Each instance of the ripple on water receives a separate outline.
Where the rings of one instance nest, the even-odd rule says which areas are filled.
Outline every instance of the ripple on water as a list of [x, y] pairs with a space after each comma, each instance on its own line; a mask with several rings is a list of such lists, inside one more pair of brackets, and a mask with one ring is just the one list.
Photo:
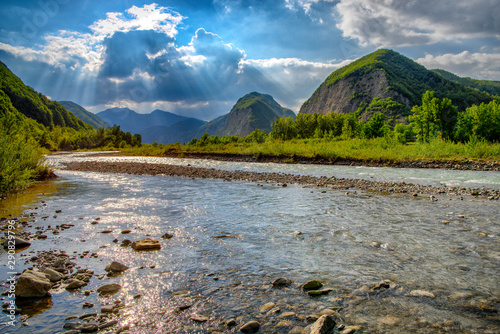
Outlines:
[[[116, 282], [122, 285], [120, 292], [107, 299], [92, 293], [87, 297], [81, 292], [54, 294], [49, 308], [28, 320], [30, 326], [15, 328], [18, 333], [42, 333], [60, 331], [67, 315], [98, 311], [101, 304], [120, 299], [126, 306], [120, 321], [147, 332], [157, 331], [186, 333], [214, 329], [228, 331], [223, 321], [235, 317], [240, 324], [253, 319], [260, 320], [264, 332], [288, 332], [294, 326], [307, 326], [305, 317], [330, 307], [339, 307], [344, 324], [361, 326], [367, 333], [396, 332], [438, 332], [442, 329], [454, 332], [478, 332], [494, 329], [498, 322], [497, 307], [495, 300], [500, 293], [498, 281], [500, 274], [499, 212], [497, 202], [478, 199], [461, 201], [456, 198], [440, 197], [437, 203], [405, 195], [382, 196], [360, 192], [350, 195], [330, 190], [325, 193], [297, 186], [279, 187], [241, 182], [91, 173], [63, 172], [61, 178], [53, 182], [54, 189], [42, 197], [38, 194], [29, 200], [35, 203], [43, 198], [47, 206], [32, 211], [38, 213], [33, 228], [71, 223], [75, 226], [43, 241], [35, 240], [31, 248], [19, 254], [19, 271], [25, 267], [21, 260], [33, 255], [32, 250], [63, 249], [70, 254], [76, 252], [78, 265], [94, 270], [96, 274], [85, 289], [94, 290], [106, 283]], [[138, 252], [119, 245], [123, 239], [135, 240], [147, 237], [161, 240], [162, 249], [154, 252]], [[300, 284], [316, 278], [335, 291], [322, 297], [312, 298], [300, 290]], [[276, 315], [261, 313], [259, 307], [272, 301], [283, 312], [294, 312], [298, 315], [284, 321]], [[114, 259], [126, 264], [131, 268], [117, 277], [105, 277], [104, 267]], [[435, 299], [410, 298], [405, 295], [412, 290], [428, 290], [436, 295]], [[282, 289], [271, 288], [270, 282], [279, 277], [289, 277], [294, 283]], [[397, 284], [397, 288], [371, 291], [371, 287], [388, 278]], [[198, 315], [209, 317], [209, 322], [199, 322], [191, 320]], [[85, 251], [98, 254], [97, 258], [79, 257]], [[96, 305], [90, 311], [81, 307], [85, 301]], [[172, 239], [160, 239], [165, 232], [173, 233]], [[131, 234], [121, 234], [124, 229], [131, 229]], [[54, 218], [56, 209], [63, 210]]]

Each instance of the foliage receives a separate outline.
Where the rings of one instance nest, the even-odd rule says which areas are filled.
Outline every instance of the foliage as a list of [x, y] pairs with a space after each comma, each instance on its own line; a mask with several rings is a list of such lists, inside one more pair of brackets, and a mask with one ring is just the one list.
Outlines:
[[445, 78], [449, 80], [460, 84], [464, 86], [480, 90], [480, 91], [485, 92], [491, 95], [495, 95], [500, 96], [500, 81], [482, 80], [472, 79], [468, 77], [463, 78], [458, 76], [454, 74], [441, 69], [434, 69], [433, 72], [437, 73]]
[[46, 96], [33, 90], [33, 89], [27, 86], [2, 63], [0, 61], [0, 90], [4, 92], [9, 98], [12, 104], [19, 112], [45, 126], [51, 128], [58, 125], [75, 129], [89, 130], [91, 127], [66, 110], [62, 105], [57, 102], [48, 100]]
[[434, 91], [426, 91], [422, 98], [422, 106], [414, 106], [412, 109], [412, 115], [410, 115], [409, 119], [415, 130], [417, 137], [420, 141], [427, 142], [438, 133], [445, 139], [452, 139], [454, 129], [457, 119], [457, 108], [453, 106], [451, 100], [447, 98], [440, 100], [434, 96]]
[[43, 160], [42, 152], [33, 137], [28, 136], [30, 129], [27, 123], [19, 122], [20, 118], [13, 113], [8, 112], [2, 115], [0, 119], [0, 195], [2, 196], [10, 192], [19, 190], [26, 187], [44, 171], [42, 164]]
[[69, 101], [59, 101], [60, 104], [67, 110], [86, 123], [90, 125], [95, 129], [102, 127], [106, 128], [110, 126], [107, 122], [103, 120], [95, 114], [89, 112], [79, 105], [73, 102]]
[[114, 126], [106, 129], [102, 128], [95, 130], [64, 109], [59, 103], [50, 101], [44, 96], [26, 86], [0, 62], [0, 195], [19, 190], [27, 186], [34, 180], [51, 173], [50, 169], [43, 165], [43, 153], [49, 150], [64, 150], [102, 148], [123, 148], [141, 145], [141, 136], [121, 131], [119, 126]]
[[379, 112], [385, 114], [386, 116], [393, 115], [393, 116], [398, 115], [404, 115], [408, 114], [408, 108], [402, 104], [396, 101], [391, 97], [383, 99], [379, 96], [376, 96], [371, 102], [365, 110], [370, 113], [374, 113]]
[[[364, 76], [379, 70], [384, 73], [389, 85], [388, 90], [393, 91], [401, 95], [408, 100], [410, 106], [418, 104], [422, 95], [428, 90], [435, 91], [438, 98], [442, 98], [447, 97], [462, 111], [474, 104], [487, 103], [491, 101], [493, 97], [486, 93], [447, 79], [440, 74], [428, 70], [423, 66], [408, 58], [401, 55], [393, 50], [381, 49], [356, 60], [350, 64], [335, 71], [324, 81], [328, 88], [341, 80], [345, 80], [349, 78], [360, 79]], [[358, 93], [354, 93], [351, 99], [361, 96]], [[306, 104], [311, 101], [307, 100]]]
[[483, 103], [478, 106], [472, 106], [458, 116], [458, 120], [455, 132], [455, 138], [459, 141], [465, 142], [470, 141], [479, 141], [500, 142], [500, 103], [496, 101], [493, 101], [488, 104]]
[[363, 132], [364, 136], [369, 139], [374, 138], [383, 137], [387, 135], [391, 132], [391, 128], [386, 119], [385, 115], [380, 112], [376, 112], [378, 113], [373, 114], [370, 120], [365, 124], [363, 128]]

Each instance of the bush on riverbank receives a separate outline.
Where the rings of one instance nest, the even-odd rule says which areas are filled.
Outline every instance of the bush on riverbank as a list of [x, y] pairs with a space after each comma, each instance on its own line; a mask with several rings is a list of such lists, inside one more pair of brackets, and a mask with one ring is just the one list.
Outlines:
[[16, 121], [12, 115], [7, 115], [4, 117], [0, 118], [0, 196], [4, 196], [5, 194], [25, 188], [34, 180], [49, 175], [50, 171], [47, 167], [43, 165], [43, 152], [34, 138], [29, 135], [30, 131], [25, 124]]
[[213, 143], [202, 145], [191, 144], [187, 145], [176, 144], [162, 145], [152, 145], [146, 144], [138, 148], [130, 148], [122, 150], [124, 154], [148, 156], [162, 156], [175, 155], [181, 157], [185, 154], [198, 153], [236, 154], [257, 156], [268, 155], [277, 156], [320, 157], [330, 159], [342, 158], [347, 159], [378, 160], [406, 161], [411, 160], [439, 160], [443, 161], [484, 160], [500, 160], [500, 144], [477, 140], [466, 143], [455, 143], [436, 138], [427, 143], [415, 142], [404, 145], [391, 138], [380, 138], [364, 139], [360, 138], [344, 139], [340, 138], [332, 139], [319, 138], [307, 139], [296, 139], [285, 141], [268, 138], [264, 143], [247, 142]]

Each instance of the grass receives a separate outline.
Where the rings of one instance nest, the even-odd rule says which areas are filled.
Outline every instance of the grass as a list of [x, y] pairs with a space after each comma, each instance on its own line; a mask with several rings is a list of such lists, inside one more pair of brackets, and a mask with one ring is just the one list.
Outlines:
[[288, 141], [270, 140], [260, 144], [253, 143], [210, 144], [205, 146], [173, 144], [169, 145], [144, 145], [138, 148], [131, 148], [123, 149], [122, 153], [130, 155], [153, 156], [162, 156], [173, 154], [181, 155], [192, 153], [212, 153], [258, 155], [275, 155], [313, 157], [354, 159], [373, 160], [390, 160], [394, 161], [423, 160], [450, 161], [479, 160], [500, 161], [500, 143], [477, 142], [464, 144], [454, 143], [436, 139], [428, 143], [411, 143], [404, 145], [390, 139], [381, 138], [369, 139], [362, 139], [356, 138], [347, 140], [339, 139], [330, 140], [320, 139], [299, 139]]

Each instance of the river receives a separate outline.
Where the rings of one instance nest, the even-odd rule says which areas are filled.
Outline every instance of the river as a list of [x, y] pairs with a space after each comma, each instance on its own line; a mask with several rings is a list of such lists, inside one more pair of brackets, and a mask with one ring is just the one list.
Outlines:
[[[40, 251], [62, 250], [73, 256], [79, 267], [93, 269], [95, 274], [88, 286], [73, 292], [61, 291], [22, 312], [29, 317], [26, 326], [0, 327], [0, 333], [61, 333], [68, 316], [100, 311], [100, 306], [119, 300], [124, 307], [120, 309], [119, 322], [135, 333], [237, 333], [240, 326], [251, 320], [260, 321], [262, 334], [298, 332], [309, 324], [307, 317], [328, 309], [337, 311], [337, 323], [364, 333], [498, 333], [500, 300], [500, 218], [499, 201], [480, 197], [436, 196], [437, 201], [405, 194], [382, 194], [374, 192], [349, 192], [292, 185], [286, 187], [248, 182], [66, 171], [58, 170], [59, 179], [30, 188], [21, 198], [0, 201], [0, 208], [5, 213], [33, 213], [32, 231], [66, 223], [74, 226], [57, 234], [47, 233], [47, 240], [34, 240], [30, 248], [17, 254], [17, 272], [30, 266], [28, 259]], [[50, 161], [57, 166], [59, 162], [94, 159], [183, 164], [201, 167], [266, 171], [411, 182], [418, 184], [500, 189], [499, 172], [479, 172], [351, 167], [214, 162], [205, 160], [129, 157], [89, 157], [84, 154], [49, 156]], [[161, 251], [138, 252], [119, 244], [124, 239], [137, 240], [148, 237], [160, 240]], [[333, 291], [323, 296], [313, 298], [300, 289], [300, 285], [310, 280], [318, 280]], [[107, 278], [104, 267], [115, 259], [131, 267], [121, 275]], [[105, 283], [119, 283], [123, 288], [112, 297], [101, 297], [93, 291]], [[280, 276], [292, 280], [292, 286], [276, 288], [269, 284]], [[410, 297], [415, 289], [432, 293], [434, 297]], [[390, 288], [371, 289], [383, 280], [391, 280]], [[226, 321], [236, 319], [237, 327], [227, 327]], [[95, 304], [90, 310], [81, 308], [84, 302]], [[167, 232], [174, 234], [170, 240], [159, 238]], [[6, 253], [1, 250], [2, 265], [7, 265]], [[2, 269], [1, 282], [7, 279], [6, 271]], [[259, 309], [266, 304], [272, 312]], [[97, 257], [84, 256], [84, 250]], [[121, 234], [126, 229], [132, 230], [130, 234]], [[84, 290], [92, 291], [86, 297]]]

